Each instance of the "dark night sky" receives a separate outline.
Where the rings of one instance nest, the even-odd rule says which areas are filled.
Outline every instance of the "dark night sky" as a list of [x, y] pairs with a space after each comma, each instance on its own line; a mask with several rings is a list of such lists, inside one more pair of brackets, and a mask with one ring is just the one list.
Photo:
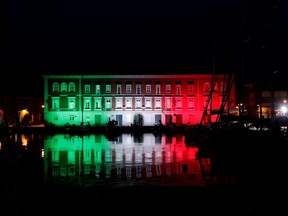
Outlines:
[[[43, 74], [116, 74], [187, 73], [218, 73], [231, 72], [244, 74], [245, 79], [256, 78], [259, 70], [259, 58], [261, 54], [263, 71], [267, 73], [266, 77], [270, 77], [271, 71], [278, 70], [280, 74], [286, 74], [287, 48], [287, 5], [286, 0], [210, 0], [194, 1], [188, 0], [166, 1], [130, 0], [126, 1], [112, 0], [88, 0], [84, 1], [68, 0], [61, 1], [57, 0], [34, 0], [30, 1], [16, 0], [3, 0], [1, 23], [4, 39], [1, 44], [2, 58], [1, 65], [2, 83], [13, 86], [17, 89], [16, 94], [27, 96], [43, 96]], [[1, 85], [2, 94], [14, 94], [10, 89]], [[244, 65], [241, 56], [245, 52]], [[273, 9], [272, 5], [278, 6]]]

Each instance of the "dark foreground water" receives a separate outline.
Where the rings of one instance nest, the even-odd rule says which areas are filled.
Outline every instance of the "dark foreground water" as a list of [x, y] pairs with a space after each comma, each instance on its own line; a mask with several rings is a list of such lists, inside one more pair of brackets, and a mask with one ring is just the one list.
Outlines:
[[82, 215], [117, 214], [133, 215], [138, 214], [156, 214], [225, 215], [261, 215], [269, 212], [275, 215], [283, 215], [287, 214], [286, 203], [286, 185], [287, 179], [286, 169], [287, 141], [272, 136], [255, 134], [214, 136], [207, 142], [186, 144], [184, 134], [166, 135], [157, 135], [145, 133], [139, 136], [125, 134], [115, 137], [108, 137], [103, 134], [78, 135], [60, 134], [47, 135], [39, 134], [9, 134], [1, 137], [0, 162], [1, 177], [0, 181], [1, 205], [1, 215]]

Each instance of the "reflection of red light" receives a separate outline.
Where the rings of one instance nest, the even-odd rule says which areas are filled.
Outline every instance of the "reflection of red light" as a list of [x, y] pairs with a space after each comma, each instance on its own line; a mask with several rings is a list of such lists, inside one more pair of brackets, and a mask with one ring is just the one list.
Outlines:
[[[87, 172], [96, 176], [105, 175], [110, 178], [135, 179], [141, 179], [144, 181], [149, 181], [155, 177], [163, 184], [169, 184], [169, 179], [177, 176], [176, 183], [173, 179], [173, 184], [186, 185], [199, 185], [203, 186], [206, 182], [203, 178], [203, 172], [209, 174], [210, 166], [209, 158], [201, 161], [198, 156], [198, 148], [193, 146], [187, 146], [183, 135], [169, 136], [169, 140], [164, 136], [160, 143], [153, 134], [144, 134], [141, 143], [135, 141], [130, 134], [122, 134], [117, 141], [120, 144], [115, 145], [115, 141], [110, 141], [106, 139], [104, 135], [91, 135], [82, 137], [74, 136], [68, 138], [60, 134], [54, 136], [53, 139], [48, 138], [44, 141], [46, 162], [49, 166], [57, 168], [62, 167], [66, 170], [68, 162], [69, 167], [76, 167], [73, 172], [70, 172], [71, 176], [66, 172], [61, 174], [71, 177], [78, 175], [76, 172], [81, 164], [76, 163], [76, 156], [79, 152], [83, 152], [81, 162]], [[47, 156], [53, 152], [53, 158]], [[54, 140], [61, 140], [61, 142], [54, 143]], [[42, 149], [42, 156], [44, 159], [44, 150]], [[97, 143], [102, 145], [95, 145], [95, 139]]]
[[177, 146], [175, 149], [177, 153], [176, 156], [177, 154], [177, 161], [194, 160], [196, 159], [196, 156], [198, 152], [198, 148], [188, 148], [184, 145], [180, 145], [182, 146]]

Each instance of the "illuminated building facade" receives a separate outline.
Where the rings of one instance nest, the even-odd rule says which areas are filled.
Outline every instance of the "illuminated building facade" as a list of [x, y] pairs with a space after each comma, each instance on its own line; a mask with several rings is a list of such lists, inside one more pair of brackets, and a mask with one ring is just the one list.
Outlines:
[[[188, 124], [199, 124], [202, 118], [206, 105], [208, 113], [212, 110], [218, 110], [223, 102], [223, 97], [227, 87], [226, 75], [218, 75], [216, 80], [212, 74], [176, 74], [174, 75], [44, 75], [44, 120], [46, 124], [52, 124], [56, 126], [77, 125], [104, 126], [110, 121], [114, 121], [120, 126], [129, 126], [133, 125], [150, 126], [161, 124], [166, 125], [171, 122], [177, 126]], [[229, 90], [227, 103], [225, 103], [225, 110], [235, 108], [235, 88], [233, 84]], [[213, 117], [209, 119], [213, 122]], [[208, 101], [210, 104], [207, 108]]]

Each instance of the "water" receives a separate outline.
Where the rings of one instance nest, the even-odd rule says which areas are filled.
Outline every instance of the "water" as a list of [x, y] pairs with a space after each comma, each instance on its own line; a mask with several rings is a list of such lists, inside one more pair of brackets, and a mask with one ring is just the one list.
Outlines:
[[[283, 153], [275, 157], [276, 152], [271, 145], [273, 141], [266, 138], [258, 139], [258, 145], [254, 139], [240, 144], [231, 138], [223, 140], [209, 148], [204, 148], [197, 143], [186, 144], [184, 134], [166, 135], [155, 135], [151, 133], [145, 133], [138, 136], [127, 134], [122, 134], [116, 137], [108, 137], [103, 134], [78, 135], [60, 134], [13, 134], [1, 137], [1, 192], [5, 215], [31, 215], [39, 213], [36, 209], [45, 209], [44, 213], [51, 214], [57, 212], [73, 214], [76, 209], [89, 215], [94, 215], [95, 208], [106, 206], [122, 205], [126, 206], [135, 205], [140, 207], [139, 211], [144, 212], [150, 209], [142, 206], [151, 205], [160, 212], [170, 211], [173, 206], [179, 212], [201, 212], [202, 214], [210, 212], [232, 215], [244, 215], [256, 213], [268, 206], [275, 199], [275, 195], [282, 191], [283, 175]], [[275, 210], [282, 206], [280, 200], [277, 206]], [[161, 208], [160, 203], [166, 203]], [[269, 143], [262, 143], [263, 139]]]
[[187, 185], [204, 186], [206, 176], [202, 175], [208, 175], [210, 167], [210, 163], [209, 159], [203, 161], [203, 165], [201, 168], [198, 156], [198, 148], [191, 146], [186, 146], [184, 142], [184, 136], [180, 134], [174, 137], [160, 136], [155, 136], [151, 133], [147, 133], [140, 136], [133, 136], [130, 134], [123, 134], [110, 140], [103, 135], [77, 136], [62, 135], [58, 134], [51, 137], [47, 137], [44, 141], [44, 165], [45, 181], [50, 182], [57, 183], [61, 182], [66, 184], [86, 186], [101, 185], [112, 187], [153, 184], [154, 185]]

